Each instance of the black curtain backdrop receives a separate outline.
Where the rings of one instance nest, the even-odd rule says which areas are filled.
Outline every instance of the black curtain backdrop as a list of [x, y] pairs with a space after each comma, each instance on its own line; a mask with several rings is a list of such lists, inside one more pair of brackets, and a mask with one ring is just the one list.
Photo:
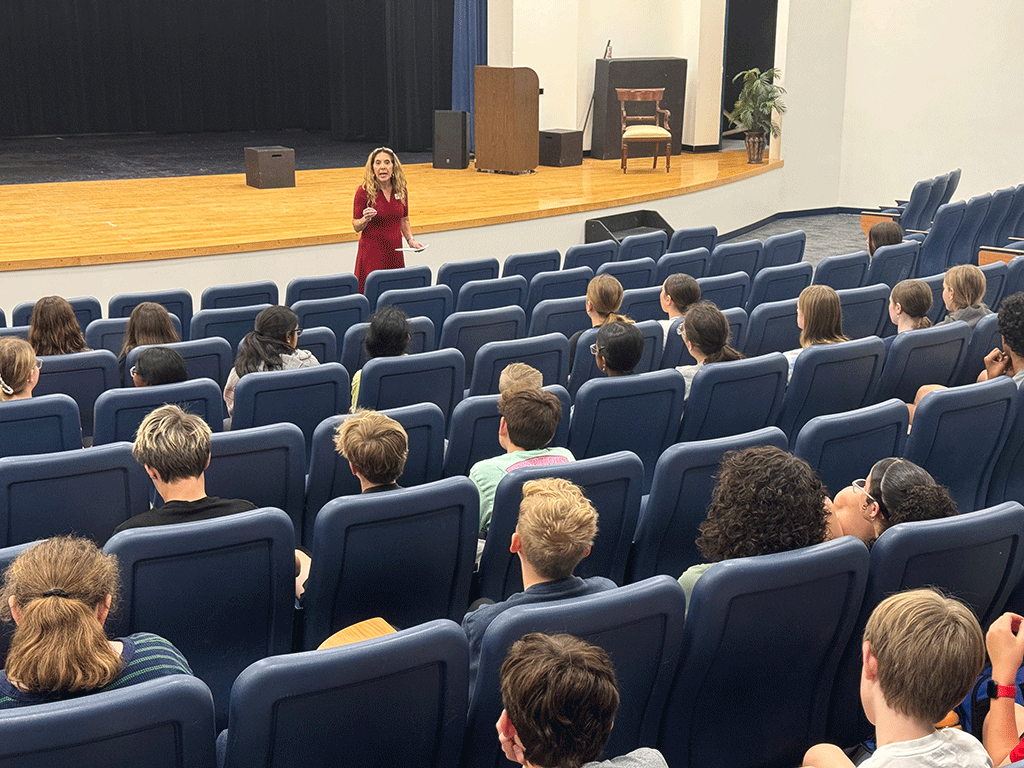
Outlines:
[[5, 136], [155, 132], [159, 133], [297, 129], [328, 130], [340, 140], [386, 141], [399, 152], [430, 148], [434, 109], [450, 109], [453, 0], [183, 0], [8, 0], [0, 4], [0, 134]]

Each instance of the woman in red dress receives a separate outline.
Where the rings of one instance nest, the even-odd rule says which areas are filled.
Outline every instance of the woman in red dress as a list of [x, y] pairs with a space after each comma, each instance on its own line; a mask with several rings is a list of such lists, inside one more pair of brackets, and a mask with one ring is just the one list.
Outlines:
[[356, 190], [353, 213], [353, 228], [360, 236], [355, 266], [360, 292], [364, 291], [366, 275], [375, 270], [405, 267], [404, 254], [397, 250], [404, 239], [412, 249], [424, 247], [412, 237], [409, 219], [407, 186], [401, 164], [391, 148], [381, 147], [372, 151], [366, 164], [363, 183]]

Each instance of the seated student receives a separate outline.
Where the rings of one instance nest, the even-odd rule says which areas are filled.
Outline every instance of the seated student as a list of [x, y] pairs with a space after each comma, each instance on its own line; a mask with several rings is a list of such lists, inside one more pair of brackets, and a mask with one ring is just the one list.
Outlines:
[[796, 358], [802, 350], [813, 345], [837, 343], [850, 340], [843, 333], [841, 300], [835, 290], [825, 285], [812, 285], [802, 290], [798, 298], [797, 313], [797, 325], [800, 330], [800, 348], [785, 353], [790, 365], [790, 373], [792, 373]]
[[983, 724], [983, 744], [994, 766], [1004, 766], [1024, 759], [1024, 740], [1021, 736], [1022, 730], [1019, 725], [1020, 705], [1014, 705], [1018, 692], [1018, 681], [1024, 653], [1024, 634], [1021, 630], [1022, 616], [1008, 612], [999, 617], [990, 627], [986, 636], [986, 645], [991, 663], [991, 682], [995, 683], [996, 691], [989, 690], [989, 709]]
[[480, 494], [480, 537], [485, 537], [490, 523], [495, 489], [506, 473], [522, 467], [562, 464], [575, 460], [571, 452], [564, 448], [548, 447], [562, 418], [562, 407], [556, 395], [540, 389], [514, 389], [501, 394], [497, 408], [502, 415], [498, 433], [499, 443], [507, 453], [477, 462], [470, 470], [469, 477], [477, 487]]
[[594, 355], [597, 368], [611, 377], [632, 375], [642, 356], [644, 345], [644, 339], [641, 331], [631, 322], [613, 321], [601, 326], [597, 335], [596, 342], [591, 345], [591, 351]]
[[0, 337], [0, 401], [31, 399], [33, 390], [38, 382], [41, 365], [32, 346], [26, 340], [16, 337]]
[[619, 704], [619, 694], [615, 672], [608, 654], [601, 648], [569, 635], [531, 633], [512, 644], [501, 668], [500, 677], [503, 710], [496, 726], [502, 750], [508, 760], [533, 768], [668, 768], [663, 757], [656, 749], [640, 748], [625, 755], [596, 763], [609, 738]]
[[28, 340], [39, 356], [70, 354], [89, 350], [86, 344], [82, 330], [73, 308], [67, 300], [59, 296], [47, 296], [38, 300], [32, 310]]
[[174, 343], [181, 341], [168, 311], [160, 304], [153, 302], [142, 302], [132, 310], [126, 329], [123, 345], [118, 358], [121, 379], [124, 379], [126, 358], [129, 352], [138, 346]]
[[500, 394], [512, 389], [522, 389], [526, 388], [541, 389], [543, 385], [543, 376], [539, 370], [527, 364], [520, 362], [512, 362], [505, 367], [499, 377], [498, 388]]
[[668, 276], [663, 284], [660, 299], [662, 309], [668, 315], [668, 319], [658, 320], [664, 331], [664, 342], [667, 342], [671, 323], [677, 318], [685, 316], [690, 307], [699, 301], [701, 297], [701, 289], [695, 278], [687, 274], [677, 273]]
[[987, 286], [985, 275], [978, 267], [970, 264], [952, 266], [944, 275], [942, 297], [949, 313], [939, 324], [945, 324], [963, 320], [973, 329], [981, 318], [992, 312], [983, 302]]
[[742, 353], [729, 346], [730, 328], [728, 320], [719, 308], [709, 301], [701, 301], [690, 308], [683, 323], [679, 325], [678, 332], [691, 356], [697, 361], [695, 365], [677, 366], [676, 370], [686, 379], [687, 394], [697, 371], [706, 363], [726, 362], [745, 358]]
[[870, 546], [889, 527], [901, 523], [955, 516], [958, 512], [956, 504], [945, 487], [939, 485], [927, 471], [906, 459], [889, 457], [876, 462], [866, 479], [858, 479], [835, 495], [832, 508], [835, 522], [834, 534], [856, 536]]
[[[367, 360], [379, 357], [401, 356], [406, 354], [411, 337], [407, 314], [398, 307], [388, 305], [371, 314], [364, 345], [367, 355]], [[351, 410], [356, 411], [361, 379], [361, 368], [353, 375], [351, 385]]]
[[13, 620], [16, 625], [4, 669], [0, 674], [0, 709], [57, 701], [96, 692], [113, 690], [172, 674], [193, 674], [181, 653], [169, 641], [148, 632], [108, 641], [103, 625], [116, 600], [119, 584], [117, 557], [102, 553], [93, 542], [83, 538], [58, 537], [39, 542], [22, 552], [7, 569], [4, 578], [0, 610], [5, 620]]
[[[872, 613], [864, 632], [862, 650], [861, 699], [866, 716], [876, 729], [877, 750], [859, 766], [863, 768], [913, 767], [930, 768], [988, 768], [992, 765], [981, 743], [971, 735], [955, 728], [939, 730], [934, 727], [970, 690], [985, 661], [985, 643], [978, 621], [968, 607], [929, 588], [900, 592], [883, 600]], [[821, 743], [807, 751], [802, 765], [818, 768], [852, 767], [853, 763], [839, 747]]]
[[[923, 280], [909, 279], [898, 282], [891, 291], [888, 309], [890, 319], [897, 329], [897, 334], [907, 331], [931, 327], [931, 321], [927, 316], [932, 306], [933, 298], [931, 289]], [[887, 352], [894, 336], [884, 338]]]
[[177, 351], [164, 347], [151, 347], [140, 352], [137, 357], [135, 365], [129, 371], [135, 387], [152, 386], [174, 383], [178, 383], [188, 380], [188, 374], [185, 360]]
[[[600, 327], [609, 322], [633, 322], [625, 316], [618, 313], [623, 299], [623, 289], [621, 284], [614, 276], [606, 274], [596, 275], [589, 283], [586, 295], [585, 309], [593, 327]], [[569, 363], [571, 368], [574, 362], [578, 340], [584, 331], [579, 330], [570, 337], [570, 354]]]
[[870, 256], [874, 256], [875, 252], [879, 247], [897, 244], [903, 241], [904, 237], [904, 233], [901, 226], [896, 221], [883, 221], [875, 224], [869, 229], [868, 236], [868, 248]]
[[408, 454], [408, 436], [401, 424], [390, 417], [372, 410], [359, 410], [351, 417], [343, 421], [336, 429], [334, 442], [337, 452], [349, 462], [351, 472], [360, 481], [361, 493], [367, 493], [391, 490], [401, 488], [396, 482], [404, 470]]
[[517, 527], [511, 538], [510, 550], [519, 556], [524, 590], [499, 603], [483, 605], [465, 615], [462, 624], [469, 642], [470, 658], [470, 689], [473, 689], [484, 633], [491, 622], [501, 613], [514, 606], [577, 597], [613, 589], [617, 586], [607, 578], [596, 576], [585, 579], [572, 575], [576, 567], [591, 551], [598, 528], [597, 512], [578, 487], [565, 479], [547, 478], [528, 482], [524, 486]]
[[825, 489], [816, 474], [806, 462], [776, 447], [763, 446], [728, 452], [723, 456], [705, 521], [700, 524], [696, 546], [708, 562], [691, 566], [679, 579], [689, 602], [695, 583], [712, 564], [729, 559], [789, 551], [821, 543], [828, 537], [830, 520]]

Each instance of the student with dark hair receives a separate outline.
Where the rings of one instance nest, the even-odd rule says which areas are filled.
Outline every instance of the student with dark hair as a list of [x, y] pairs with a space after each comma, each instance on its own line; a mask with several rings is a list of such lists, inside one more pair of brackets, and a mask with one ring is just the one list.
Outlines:
[[[407, 314], [396, 306], [385, 306], [371, 315], [364, 345], [368, 360], [374, 358], [406, 355], [411, 336]], [[361, 379], [361, 368], [353, 375], [351, 385], [351, 409], [356, 410]]]
[[32, 310], [28, 340], [35, 350], [37, 355], [59, 355], [76, 353], [88, 350], [81, 327], [69, 302], [60, 296], [46, 296], [37, 301]]
[[631, 322], [614, 321], [601, 326], [595, 342], [591, 348], [598, 369], [605, 373], [610, 377], [615, 377], [633, 374], [642, 356], [644, 345], [643, 333]]
[[[890, 321], [896, 326], [897, 334], [908, 331], [931, 327], [932, 323], [928, 316], [933, 302], [933, 295], [930, 287], [924, 281], [916, 279], [907, 279], [899, 282], [892, 288], [888, 309]], [[888, 351], [895, 336], [889, 336], [884, 339]]]
[[136, 387], [157, 385], [182, 382], [188, 380], [188, 374], [185, 360], [177, 351], [164, 347], [150, 347], [140, 352], [136, 358], [136, 362], [129, 372]]
[[701, 301], [691, 307], [684, 321], [678, 328], [678, 332], [691, 356], [697, 361], [695, 365], [677, 366], [676, 370], [686, 379], [687, 393], [697, 371], [705, 364], [738, 360], [744, 358], [743, 354], [729, 345], [730, 337], [730, 328], [728, 320], [722, 311], [711, 302]]
[[883, 221], [875, 224], [869, 229], [868, 236], [868, 248], [870, 256], [874, 256], [875, 252], [879, 247], [898, 244], [904, 240], [904, 233], [901, 226], [896, 221]]
[[142, 302], [133, 309], [129, 317], [122, 348], [118, 359], [121, 376], [123, 381], [125, 363], [128, 353], [138, 346], [174, 343], [181, 340], [174, 327], [172, 319], [166, 308], [156, 302]]
[[701, 289], [695, 278], [687, 274], [677, 273], [668, 276], [663, 284], [660, 299], [661, 306], [668, 318], [659, 321], [664, 331], [664, 340], [666, 343], [671, 324], [675, 319], [685, 316], [690, 307], [699, 301], [701, 297]]

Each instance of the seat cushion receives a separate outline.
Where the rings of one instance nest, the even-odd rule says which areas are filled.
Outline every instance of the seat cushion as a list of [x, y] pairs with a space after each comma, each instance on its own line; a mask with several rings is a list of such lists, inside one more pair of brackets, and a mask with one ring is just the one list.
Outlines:
[[671, 138], [671, 133], [667, 130], [658, 126], [642, 125], [628, 127], [623, 131], [623, 140], [636, 139], [667, 139]]

